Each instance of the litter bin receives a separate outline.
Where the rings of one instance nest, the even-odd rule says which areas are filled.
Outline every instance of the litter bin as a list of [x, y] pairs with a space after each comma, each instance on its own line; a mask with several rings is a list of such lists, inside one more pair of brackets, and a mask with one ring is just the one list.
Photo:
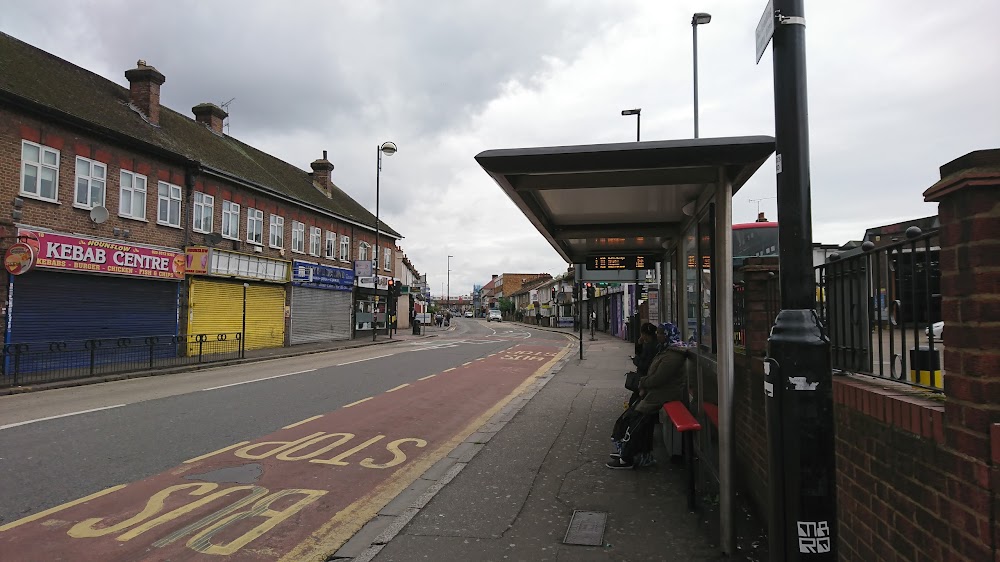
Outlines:
[[419, 335], [421, 334], [420, 325], [419, 321], [414, 321], [412, 327], [413, 335]]

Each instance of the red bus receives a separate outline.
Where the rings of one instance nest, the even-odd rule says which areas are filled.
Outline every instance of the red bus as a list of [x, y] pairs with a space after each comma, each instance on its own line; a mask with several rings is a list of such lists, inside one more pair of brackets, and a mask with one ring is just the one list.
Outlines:
[[732, 247], [734, 264], [740, 264], [744, 258], [753, 257], [778, 256], [778, 222], [753, 222], [749, 223], [736, 224], [732, 225]]

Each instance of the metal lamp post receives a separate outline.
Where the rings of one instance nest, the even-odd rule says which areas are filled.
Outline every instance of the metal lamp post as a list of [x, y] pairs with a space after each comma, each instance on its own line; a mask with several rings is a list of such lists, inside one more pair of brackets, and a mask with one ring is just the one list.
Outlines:
[[698, 77], [697, 30], [698, 26], [708, 24], [711, 20], [711, 15], [706, 13], [694, 13], [691, 22], [693, 34], [693, 75], [694, 105], [694, 138], [699, 138], [699, 116], [698, 93]]
[[376, 239], [374, 260], [372, 260], [374, 273], [375, 306], [373, 312], [373, 320], [372, 324], [373, 332], [373, 341], [375, 341], [377, 334], [378, 296], [378, 289], [379, 277], [378, 272], [380, 232], [379, 212], [380, 176], [382, 155], [391, 156], [397, 152], [397, 147], [392, 141], [388, 141], [381, 144], [378, 148], [376, 191]]
[[446, 305], [450, 311], [450, 260], [453, 256], [448, 254], [447, 259], [447, 280]]
[[637, 122], [636, 141], [639, 142], [640, 140], [640, 128], [641, 112], [641, 108], [636, 108], [634, 109], [622, 110], [622, 116], [626, 116], [635, 115], [637, 118]]

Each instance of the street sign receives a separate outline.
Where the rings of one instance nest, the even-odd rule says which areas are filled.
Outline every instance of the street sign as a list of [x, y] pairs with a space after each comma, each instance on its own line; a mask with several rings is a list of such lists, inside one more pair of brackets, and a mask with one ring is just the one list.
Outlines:
[[762, 55], [774, 33], [774, 26], [775, 22], [773, 0], [769, 0], [763, 13], [756, 29], [756, 61], [758, 65]]

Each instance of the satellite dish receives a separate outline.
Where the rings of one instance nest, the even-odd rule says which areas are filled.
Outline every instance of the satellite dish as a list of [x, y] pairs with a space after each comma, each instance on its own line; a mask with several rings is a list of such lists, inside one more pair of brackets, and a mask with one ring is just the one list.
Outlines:
[[105, 207], [101, 206], [96, 206], [91, 209], [90, 216], [91, 220], [96, 224], [101, 224], [107, 221], [109, 217], [109, 211]]

